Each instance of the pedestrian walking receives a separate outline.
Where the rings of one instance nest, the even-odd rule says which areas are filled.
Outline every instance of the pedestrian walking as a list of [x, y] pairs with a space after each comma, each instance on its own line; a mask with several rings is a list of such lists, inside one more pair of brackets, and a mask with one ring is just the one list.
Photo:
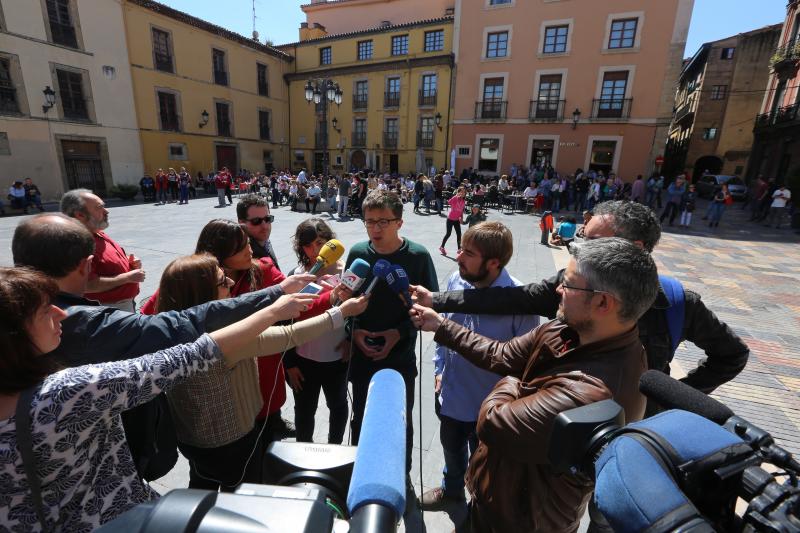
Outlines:
[[684, 198], [680, 222], [680, 226], [688, 228], [691, 224], [692, 214], [695, 208], [696, 200], [696, 196], [695, 185], [691, 184]]
[[447, 255], [445, 247], [446, 243], [450, 236], [452, 231], [455, 230], [458, 251], [461, 249], [461, 227], [466, 201], [466, 189], [463, 187], [459, 187], [455, 195], [451, 197], [448, 201], [450, 208], [446, 222], [446, 232], [439, 250], [442, 255]]

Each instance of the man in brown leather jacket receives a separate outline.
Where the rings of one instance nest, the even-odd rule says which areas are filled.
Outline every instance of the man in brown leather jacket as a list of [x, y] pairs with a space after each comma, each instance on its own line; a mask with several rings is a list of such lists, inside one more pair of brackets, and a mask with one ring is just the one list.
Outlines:
[[442, 317], [431, 309], [416, 305], [411, 312], [418, 327], [435, 333], [435, 341], [456, 351], [477, 366], [504, 376], [481, 405], [477, 427], [480, 444], [470, 461], [466, 479], [471, 496], [469, 523], [471, 531], [575, 532], [578, 527], [593, 489], [593, 480], [573, 474], [557, 475], [546, 462], [552, 422], [560, 412], [610, 398], [624, 407], [627, 423], [642, 419], [646, 400], [638, 391], [639, 376], [646, 370], [646, 355], [639, 338], [637, 321], [655, 300], [659, 287], [656, 265], [648, 253], [629, 241], [619, 238], [603, 238], [570, 247], [572, 257], [557, 290], [561, 296], [556, 319], [523, 336], [504, 342], [488, 339]]

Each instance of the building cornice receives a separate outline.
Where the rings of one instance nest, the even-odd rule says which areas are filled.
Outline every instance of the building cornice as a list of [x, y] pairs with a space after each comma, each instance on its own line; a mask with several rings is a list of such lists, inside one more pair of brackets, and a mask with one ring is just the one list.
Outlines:
[[307, 70], [295, 73], [288, 73], [284, 75], [284, 79], [288, 82], [303, 80], [310, 78], [327, 78], [339, 76], [382, 71], [408, 69], [441, 65], [445, 65], [452, 68], [454, 65], [454, 58], [453, 54], [448, 54], [435, 56], [376, 62], [372, 62], [361, 64], [346, 65], [346, 66]]
[[446, 24], [452, 24], [454, 17], [449, 15], [443, 17], [410, 22], [393, 25], [381, 26], [339, 34], [327, 35], [323, 37], [279, 45], [275, 48], [281, 49], [287, 47], [297, 47], [316, 44], [323, 42], [346, 39], [365, 35], [385, 33], [395, 31], [401, 29]]

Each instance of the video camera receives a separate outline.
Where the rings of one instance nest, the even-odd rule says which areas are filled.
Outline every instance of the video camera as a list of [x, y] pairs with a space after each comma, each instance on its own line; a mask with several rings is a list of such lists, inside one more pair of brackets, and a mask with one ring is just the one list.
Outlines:
[[[611, 399], [563, 412], [556, 418], [549, 445], [549, 460], [554, 470], [586, 476], [595, 480], [594, 502], [616, 532], [667, 532], [745, 531], [800, 532], [800, 488], [797, 477], [800, 472], [800, 465], [789, 452], [779, 447], [768, 433], [734, 414], [727, 406], [660, 372], [648, 371], [640, 379], [640, 389], [647, 397], [670, 410], [626, 427], [622, 408]], [[738, 497], [749, 504], [741, 516], [735, 512]], [[760, 467], [768, 463], [784, 471], [772, 474]], [[775, 477], [787, 477], [781, 485]]]
[[108, 533], [120, 531], [146, 533], [176, 532], [221, 533], [240, 532], [323, 533], [347, 531], [354, 533], [394, 532], [405, 509], [405, 453], [406, 439], [405, 385], [401, 376], [395, 370], [381, 370], [375, 374], [370, 382], [361, 434], [358, 447], [289, 442], [273, 442], [268, 449], [264, 465], [264, 484], [242, 484], [233, 494], [187, 489], [173, 490], [157, 501], [141, 504], [102, 526], [98, 531]]

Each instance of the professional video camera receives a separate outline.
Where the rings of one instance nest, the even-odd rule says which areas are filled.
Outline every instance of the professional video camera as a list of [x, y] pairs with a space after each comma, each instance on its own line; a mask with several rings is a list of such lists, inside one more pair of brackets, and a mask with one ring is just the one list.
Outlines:
[[264, 481], [271, 484], [243, 484], [232, 494], [189, 489], [173, 490], [157, 501], [139, 505], [97, 530], [108, 533], [121, 531], [146, 533], [175, 532], [221, 533], [238, 532], [324, 533], [347, 531], [354, 533], [394, 532], [405, 509], [405, 456], [406, 436], [405, 387], [402, 377], [394, 370], [381, 370], [371, 379], [358, 447], [288, 442], [277, 442], [270, 445], [264, 465]]
[[[625, 427], [623, 409], [611, 399], [563, 412], [556, 418], [549, 446], [549, 460], [556, 470], [595, 478], [595, 503], [616, 532], [667, 532], [745, 531], [800, 532], [800, 488], [797, 477], [800, 472], [800, 465], [789, 452], [779, 447], [768, 433], [734, 414], [727, 406], [660, 372], [648, 371], [640, 379], [640, 389], [648, 398], [671, 410]], [[738, 497], [748, 502], [747, 509], [740, 516], [735, 512]], [[761, 464], [770, 464], [784, 471], [772, 474], [761, 468]], [[787, 477], [781, 485], [774, 477]]]

